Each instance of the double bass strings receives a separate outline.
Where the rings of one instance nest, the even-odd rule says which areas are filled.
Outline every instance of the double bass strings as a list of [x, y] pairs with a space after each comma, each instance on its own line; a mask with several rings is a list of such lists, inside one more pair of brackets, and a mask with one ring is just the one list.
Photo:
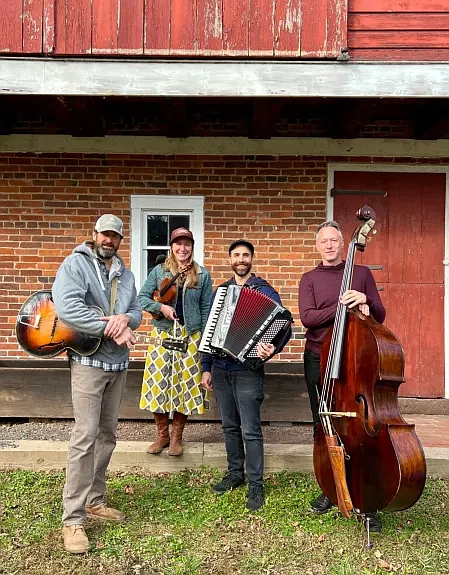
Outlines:
[[[320, 413], [325, 413], [330, 411], [331, 400], [334, 392], [335, 382], [340, 366], [344, 332], [347, 312], [346, 307], [340, 301], [342, 296], [350, 287], [352, 279], [354, 256], [356, 245], [355, 240], [352, 240], [349, 245], [346, 263], [344, 270], [334, 324], [329, 352], [329, 358], [327, 362], [320, 402]], [[320, 415], [323, 428], [328, 435], [332, 435], [333, 427], [329, 416], [324, 417]]]

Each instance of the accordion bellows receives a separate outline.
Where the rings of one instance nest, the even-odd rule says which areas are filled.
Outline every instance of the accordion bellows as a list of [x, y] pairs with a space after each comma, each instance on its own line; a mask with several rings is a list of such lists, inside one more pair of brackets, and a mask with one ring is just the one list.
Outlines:
[[199, 351], [221, 356], [228, 356], [241, 363], [247, 368], [253, 370], [259, 369], [263, 362], [257, 355], [257, 346], [259, 342], [270, 343], [277, 348], [283, 343], [292, 323], [291, 313], [285, 308], [264, 294], [250, 287], [231, 284], [218, 288], [199, 347]]

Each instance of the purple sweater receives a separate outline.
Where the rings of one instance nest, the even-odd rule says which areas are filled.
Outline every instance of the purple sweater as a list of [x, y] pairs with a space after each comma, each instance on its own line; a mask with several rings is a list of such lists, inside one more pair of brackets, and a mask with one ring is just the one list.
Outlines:
[[[299, 286], [299, 306], [301, 323], [307, 328], [305, 336], [307, 341], [305, 348], [316, 353], [320, 353], [322, 344], [335, 317], [345, 264], [343, 262], [335, 266], [325, 266], [321, 263], [314, 269], [302, 276]], [[374, 278], [368, 267], [355, 264], [351, 289], [364, 293], [367, 298], [367, 304], [374, 319], [380, 323], [384, 321], [386, 312], [379, 295]]]

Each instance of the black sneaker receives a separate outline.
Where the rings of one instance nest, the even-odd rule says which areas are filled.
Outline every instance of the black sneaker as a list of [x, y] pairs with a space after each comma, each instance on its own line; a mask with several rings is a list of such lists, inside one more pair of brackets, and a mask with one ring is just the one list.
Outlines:
[[244, 484], [244, 478], [237, 477], [230, 474], [226, 474], [221, 481], [216, 484], [212, 486], [211, 490], [221, 495], [228, 491], [230, 491]]
[[311, 502], [311, 510], [316, 513], [323, 514], [327, 512], [333, 505], [329, 498], [326, 495], [322, 494], [320, 496]]
[[363, 523], [365, 527], [366, 527], [368, 523], [368, 518], [369, 520], [369, 531], [372, 532], [381, 532], [382, 528], [382, 526], [381, 522], [378, 517], [372, 513], [365, 513], [363, 517]]
[[246, 505], [247, 509], [252, 510], [256, 510], [262, 507], [265, 501], [264, 496], [264, 491], [263, 486], [255, 485], [257, 486], [249, 486], [248, 493], [248, 497]]

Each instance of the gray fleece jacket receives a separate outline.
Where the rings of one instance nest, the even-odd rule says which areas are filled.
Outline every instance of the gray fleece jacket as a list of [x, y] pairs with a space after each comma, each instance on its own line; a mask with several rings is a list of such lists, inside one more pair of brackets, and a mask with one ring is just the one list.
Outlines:
[[[102, 337], [106, 323], [98, 319], [99, 313], [91, 307], [96, 305], [103, 310], [106, 316], [110, 314], [111, 282], [114, 276], [118, 276], [117, 296], [114, 311], [116, 315], [124, 313], [129, 317], [129, 326], [133, 331], [140, 325], [142, 318], [142, 310], [137, 296], [133, 272], [126, 268], [121, 257], [116, 254], [109, 275], [109, 281], [106, 281], [99, 267], [99, 262], [93, 251], [93, 242], [86, 241], [74, 249], [71, 255], [65, 258], [58, 271], [53, 285], [52, 294], [58, 316], [63, 322], [80, 332], [85, 333], [91, 336]], [[92, 357], [106, 363], [117, 363], [128, 360], [129, 355], [129, 349], [119, 346], [111, 339], [105, 338], [97, 351]]]

